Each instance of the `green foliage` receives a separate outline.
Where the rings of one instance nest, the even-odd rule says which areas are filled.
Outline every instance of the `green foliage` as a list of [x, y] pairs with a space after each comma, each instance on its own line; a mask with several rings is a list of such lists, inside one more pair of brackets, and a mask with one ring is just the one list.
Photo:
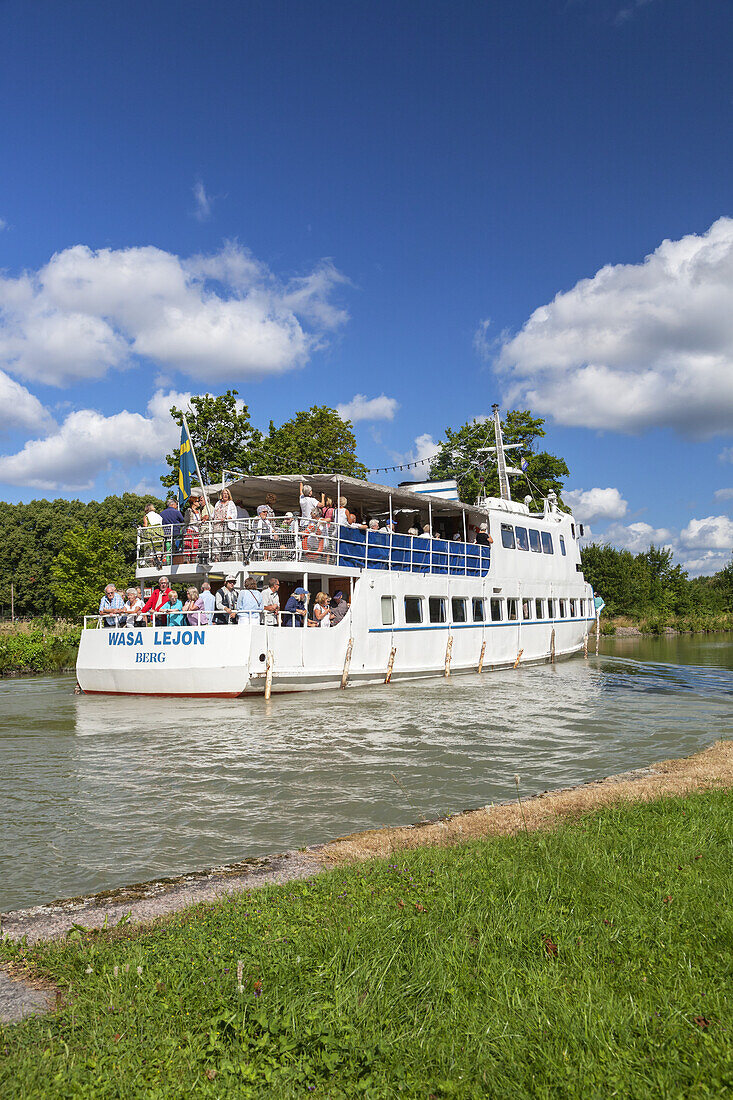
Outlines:
[[[187, 418], [202, 477], [206, 483], [218, 482], [224, 469], [246, 474], [275, 474], [331, 472], [358, 477], [365, 476], [366, 470], [356, 457], [356, 440], [350, 422], [343, 420], [334, 409], [324, 406], [314, 406], [309, 410], [300, 412], [279, 427], [271, 420], [267, 437], [252, 426], [248, 407], [237, 400], [238, 390], [229, 390], [222, 396], [200, 395], [191, 398], [193, 413]], [[177, 450], [165, 458], [172, 471], [160, 479], [164, 486], [177, 486], [178, 454]], [[171, 414], [178, 424], [182, 424], [182, 412], [173, 406]]]
[[[78, 500], [33, 500], [28, 503], [14, 504], [0, 503], [0, 544], [4, 548], [0, 560], [0, 607], [6, 616], [10, 613], [10, 586], [13, 582], [16, 615], [25, 617], [58, 612], [48, 588], [52, 564], [63, 547], [66, 534], [71, 528], [94, 526], [114, 533], [113, 550], [120, 553], [129, 569], [122, 571], [119, 576], [133, 576], [136, 553], [136, 530], [142, 522], [146, 503], [153, 502], [160, 508], [160, 501], [153, 496], [125, 493], [119, 496], [108, 496], [104, 500], [85, 503]], [[94, 610], [98, 604], [101, 592], [95, 601]]]
[[[225, 394], [215, 397], [208, 394], [193, 396], [190, 401], [192, 413], [187, 414], [187, 421], [202, 478], [207, 484], [219, 481], [224, 469], [245, 473], [255, 473], [261, 464], [262, 450], [262, 434], [252, 426], [248, 407], [238, 400], [238, 390], [227, 390]], [[160, 478], [162, 486], [171, 487], [178, 485], [178, 448], [165, 459], [172, 472]], [[183, 422], [183, 412], [173, 405], [170, 415], [180, 427]]]
[[[430, 478], [436, 480], [455, 478], [458, 482], [460, 500], [473, 504], [479, 495], [499, 497], [500, 493], [496, 463], [487, 456], [478, 453], [481, 448], [495, 445], [492, 421], [468, 421], [456, 431], [448, 428], [438, 454], [430, 467]], [[544, 451], [536, 451], [537, 441], [545, 436], [544, 419], [532, 417], [530, 410], [511, 410], [502, 421], [502, 431], [505, 444], [522, 444], [522, 450], [510, 450], [507, 454], [507, 465], [518, 468], [522, 457], [528, 461], [526, 476], [511, 477], [512, 494], [515, 499], [537, 494], [529, 482], [536, 485], [543, 497], [552, 489], [561, 497], [564, 478], [570, 475], [564, 460]]]
[[81, 627], [67, 623], [50, 625], [35, 625], [28, 631], [21, 626], [0, 632], [0, 674], [17, 673], [40, 673], [66, 670], [74, 667], [81, 633]]
[[50, 575], [50, 590], [54, 598], [56, 609], [63, 615], [74, 619], [85, 613], [93, 613], [98, 606], [105, 587], [110, 581], [119, 585], [126, 582], [130, 571], [121, 553], [115, 547], [117, 536], [114, 530], [101, 530], [95, 523], [85, 528], [74, 527], [66, 531], [63, 545], [52, 565]]
[[0, 1095], [58, 1100], [62, 1098], [175, 1097], [287, 1098], [314, 1095], [332, 1100], [445, 1097], [486, 1100], [682, 1097], [700, 1100], [727, 1095], [733, 1087], [732, 991], [724, 970], [731, 937], [731, 793], [722, 790], [605, 810], [548, 834], [534, 833], [395, 853], [394, 857], [193, 907], [142, 931], [123, 928], [89, 934], [77, 927], [66, 940], [28, 946], [2, 942], [0, 955], [57, 983], [66, 1003], [55, 1012], [0, 1030]]
[[331, 472], [364, 479], [367, 471], [356, 455], [356, 439], [350, 422], [343, 420], [334, 409], [327, 406], [314, 406], [309, 410], [300, 412], [277, 428], [270, 421], [269, 432], [263, 444], [263, 456], [259, 472], [278, 474], [305, 474], [324, 472]]
[[592, 544], [581, 549], [581, 562], [585, 578], [606, 602], [606, 615], [627, 615], [635, 618], [644, 617], [650, 625], [650, 632], [659, 633], [675, 618], [704, 614], [711, 615], [733, 610], [733, 592], [727, 592], [724, 582], [719, 582], [720, 573], [711, 578], [696, 578], [691, 580], [681, 566], [672, 564], [671, 549], [651, 545], [648, 550], [634, 554], [627, 550], [619, 550], [607, 544]]

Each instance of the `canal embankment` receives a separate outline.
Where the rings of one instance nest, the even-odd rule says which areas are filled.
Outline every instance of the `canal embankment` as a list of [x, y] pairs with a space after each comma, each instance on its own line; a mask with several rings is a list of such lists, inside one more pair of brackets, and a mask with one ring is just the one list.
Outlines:
[[[134, 926], [136, 897], [125, 898], [130, 917], [96, 924], [93, 899], [74, 900], [75, 921], [63, 936], [3, 942], [0, 950], [18, 986], [25, 976], [48, 988], [57, 1009], [1, 1030], [0, 1093], [54, 1099], [87, 1093], [97, 1096], [143, 1095], [384, 1097], [586, 1096], [723, 1095], [733, 1085], [730, 988], [723, 965], [730, 938], [730, 788], [733, 783], [733, 744], [728, 740], [695, 755], [571, 789], [401, 829], [371, 830], [300, 853], [308, 861], [289, 876], [286, 861], [264, 873], [283, 873], [282, 882], [251, 879], [244, 889], [225, 889], [216, 901], [160, 910], [165, 919]], [[95, 903], [109, 915], [115, 902], [109, 897]], [[170, 882], [157, 900], [173, 897], [176, 886]]]
[[30, 620], [17, 623], [5, 623], [0, 625], [0, 676], [39, 674], [70, 671], [75, 668], [81, 630], [79, 626], [67, 621], [44, 618], [39, 620]]

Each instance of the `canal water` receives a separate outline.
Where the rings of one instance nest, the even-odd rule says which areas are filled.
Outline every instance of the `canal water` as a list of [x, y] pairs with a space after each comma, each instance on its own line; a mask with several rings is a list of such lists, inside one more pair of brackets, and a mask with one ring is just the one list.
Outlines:
[[525, 796], [691, 753], [733, 732], [733, 641], [729, 635], [603, 640], [602, 655], [510, 671], [380, 687], [247, 700], [189, 700], [76, 697], [73, 675], [0, 680], [0, 911], [320, 842], [356, 830], [384, 824], [402, 824], [513, 797], [517, 773]]

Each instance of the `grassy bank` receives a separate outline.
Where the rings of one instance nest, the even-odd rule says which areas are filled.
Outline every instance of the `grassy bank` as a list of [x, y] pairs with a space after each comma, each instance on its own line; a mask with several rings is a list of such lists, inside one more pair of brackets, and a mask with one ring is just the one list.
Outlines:
[[553, 832], [514, 835], [445, 848], [418, 849], [341, 869], [308, 881], [251, 893], [183, 912], [140, 933], [121, 928], [89, 935], [79, 928], [64, 941], [24, 949], [5, 942], [0, 954], [57, 983], [67, 1003], [55, 1014], [0, 1031], [0, 1095], [59, 1097], [312, 1096], [330, 1097], [718, 1097], [733, 1085], [730, 989], [730, 794], [715, 791], [602, 811]]
[[680, 634], [689, 633], [709, 633], [733, 631], [733, 613], [725, 612], [711, 612], [707, 613], [679, 615], [661, 613], [649, 613], [638, 616], [611, 616], [601, 615], [601, 635], [634, 634], [662, 635], [668, 633]]
[[0, 625], [0, 675], [23, 673], [34, 673], [55, 672], [71, 669], [75, 666], [81, 630], [79, 626], [66, 621], [36, 620], [11, 625], [7, 623]]

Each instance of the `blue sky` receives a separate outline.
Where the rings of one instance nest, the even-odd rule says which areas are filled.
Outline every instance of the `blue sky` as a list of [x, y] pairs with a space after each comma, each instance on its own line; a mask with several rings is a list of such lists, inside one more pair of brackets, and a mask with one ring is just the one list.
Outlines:
[[694, 573], [720, 567], [733, 547], [733, 271], [731, 9], [726, 0], [496, 0], [492, 2], [208, 3], [103, 4], [6, 1], [0, 4], [0, 220], [0, 393], [5, 411], [0, 449], [0, 497], [91, 496], [156, 484], [170, 436], [169, 395], [237, 387], [261, 427], [317, 402], [356, 409], [360, 457], [371, 467], [432, 453], [444, 429], [488, 412], [494, 400], [547, 416], [547, 447], [569, 461], [571, 501], [596, 535], [633, 548], [664, 541]]

